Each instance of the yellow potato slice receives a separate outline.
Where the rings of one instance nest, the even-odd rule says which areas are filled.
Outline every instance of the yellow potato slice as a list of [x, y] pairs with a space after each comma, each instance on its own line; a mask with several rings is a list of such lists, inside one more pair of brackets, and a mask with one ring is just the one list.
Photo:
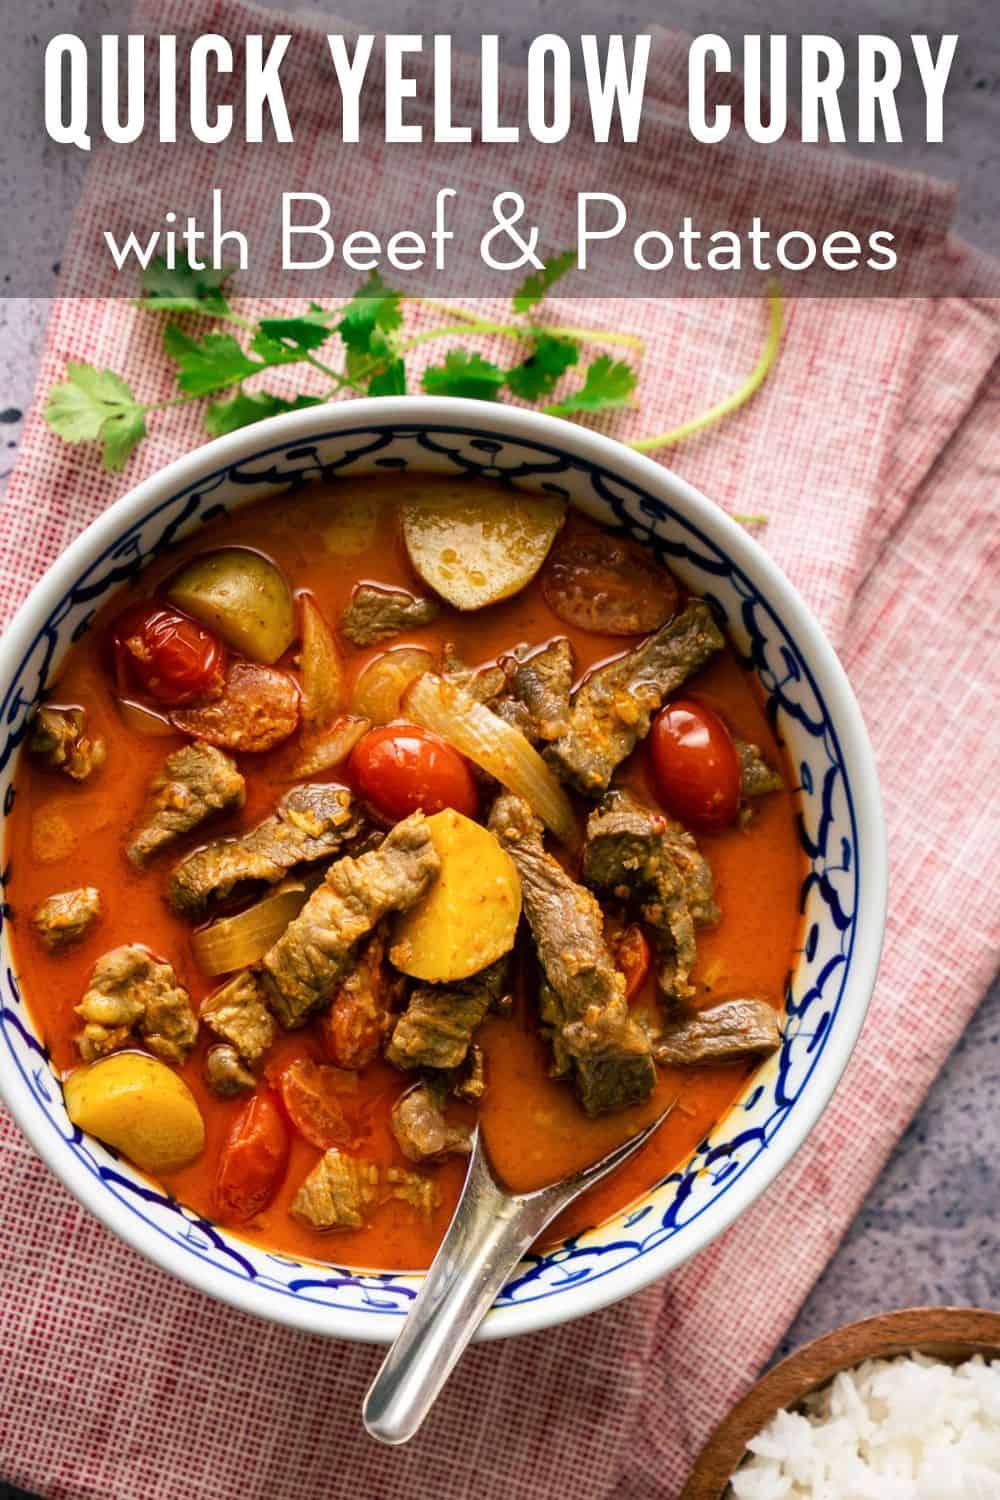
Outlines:
[[138, 1167], [153, 1174], [175, 1169], [193, 1160], [203, 1150], [205, 1135], [203, 1119], [194, 1097], [184, 1080], [158, 1059], [136, 1052], [120, 1052], [74, 1071], [63, 1085], [67, 1114], [75, 1125], [122, 1153]]
[[461, 611], [476, 610], [515, 594], [530, 582], [543, 562], [564, 519], [566, 503], [557, 498], [463, 484], [455, 489], [437, 486], [404, 502], [402, 509], [404, 537], [410, 559], [419, 576], [446, 601]]
[[429, 982], [446, 983], [462, 980], [490, 965], [513, 947], [521, 909], [520, 880], [512, 860], [490, 831], [452, 809], [445, 809], [426, 820], [441, 861], [439, 876], [421, 902], [397, 919], [390, 956], [394, 966], [412, 977]]
[[296, 637], [296, 619], [292, 595], [284, 575], [271, 560], [247, 548], [228, 547], [196, 557], [172, 579], [166, 596], [179, 608], [217, 632], [225, 642], [254, 662], [270, 665], [277, 661]]

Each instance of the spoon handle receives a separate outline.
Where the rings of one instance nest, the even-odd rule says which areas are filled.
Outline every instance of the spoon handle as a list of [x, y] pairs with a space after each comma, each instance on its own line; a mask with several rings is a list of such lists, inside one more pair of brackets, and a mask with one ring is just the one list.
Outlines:
[[406, 1442], [416, 1432], [512, 1269], [565, 1200], [565, 1194], [548, 1192], [517, 1198], [504, 1191], [492, 1176], [481, 1139], [477, 1131], [463, 1195], [437, 1255], [395, 1341], [368, 1392], [363, 1407], [363, 1422], [370, 1436], [390, 1445]]

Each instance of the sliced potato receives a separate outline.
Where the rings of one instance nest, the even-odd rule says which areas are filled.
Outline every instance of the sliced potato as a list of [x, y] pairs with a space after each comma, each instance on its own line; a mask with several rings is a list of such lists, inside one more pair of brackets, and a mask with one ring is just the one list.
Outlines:
[[542, 564], [565, 516], [565, 502], [554, 497], [494, 489], [480, 489], [464, 484], [450, 491], [437, 488], [403, 502], [403, 533], [411, 562], [420, 577], [449, 603], [461, 611], [479, 609], [518, 592], [530, 582]]
[[138, 1052], [119, 1052], [73, 1072], [63, 1085], [67, 1114], [75, 1125], [113, 1147], [142, 1169], [154, 1173], [172, 1170], [192, 1161], [203, 1149], [205, 1135], [203, 1119], [193, 1095], [184, 1080], [161, 1061]]
[[402, 699], [407, 690], [416, 679], [434, 668], [434, 658], [428, 650], [418, 647], [398, 647], [387, 650], [371, 660], [361, 672], [355, 684], [350, 705], [352, 714], [369, 720], [376, 725], [387, 724], [400, 716]]
[[456, 811], [448, 808], [426, 819], [441, 862], [439, 875], [423, 900], [396, 920], [390, 958], [396, 967], [412, 977], [429, 982], [448, 983], [464, 979], [490, 965], [513, 947], [521, 909], [520, 881], [512, 860], [490, 831]]
[[257, 663], [272, 664], [289, 648], [296, 635], [295, 609], [289, 585], [276, 565], [264, 556], [247, 548], [229, 547], [195, 557], [172, 580], [166, 594], [177, 607], [216, 631], [228, 645]]

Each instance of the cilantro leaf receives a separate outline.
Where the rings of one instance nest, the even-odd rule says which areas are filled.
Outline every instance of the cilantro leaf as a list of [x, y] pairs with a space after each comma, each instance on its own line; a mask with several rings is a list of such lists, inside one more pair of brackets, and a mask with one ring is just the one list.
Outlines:
[[447, 355], [442, 365], [429, 367], [424, 373], [422, 381], [423, 387], [428, 394], [464, 397], [487, 400], [497, 400], [507, 376], [496, 364], [486, 360], [478, 353], [470, 353], [464, 350], [454, 350]]
[[261, 319], [258, 326], [264, 340], [255, 337], [252, 347], [255, 351], [263, 354], [269, 345], [276, 345], [295, 357], [318, 347], [331, 337], [334, 330], [327, 322], [327, 316], [322, 310], [313, 308], [308, 314], [291, 317]]
[[636, 372], [623, 360], [613, 360], [609, 355], [601, 355], [587, 367], [583, 386], [560, 401], [545, 408], [549, 414], [562, 415], [579, 411], [592, 412], [623, 407], [628, 404], [637, 380]]
[[395, 359], [371, 378], [368, 384], [368, 394], [372, 396], [406, 395], [407, 387], [405, 367], [403, 359]]
[[211, 436], [220, 436], [274, 415], [323, 404], [322, 398], [302, 395], [290, 401], [266, 392], [250, 394], [241, 391], [229, 400], [210, 404], [205, 411], [205, 428]]
[[133, 450], [147, 435], [145, 413], [141, 407], [133, 407], [109, 418], [105, 423], [102, 430], [104, 467], [112, 472], [120, 472], [125, 466]]
[[513, 310], [519, 314], [524, 314], [541, 301], [552, 286], [576, 264], [576, 252], [567, 251], [546, 261], [542, 270], [529, 274], [512, 298]]
[[69, 443], [94, 440], [99, 436], [106, 421], [137, 405], [128, 384], [110, 370], [101, 370], [83, 362], [69, 361], [67, 365], [67, 380], [51, 388], [44, 414], [47, 423], [52, 431]]
[[524, 361], [507, 372], [507, 386], [513, 394], [527, 401], [536, 401], [551, 392], [564, 372], [578, 362], [579, 348], [570, 341], [540, 332], [536, 337], [533, 351]]
[[188, 261], [170, 268], [163, 256], [155, 258], [142, 272], [143, 304], [157, 311], [189, 312], [216, 317], [229, 311], [229, 305], [222, 291], [223, 286], [233, 273], [234, 267], [194, 269]]
[[336, 329], [349, 353], [366, 355], [370, 352], [373, 336], [377, 331], [389, 335], [402, 325], [401, 294], [386, 287], [378, 273], [374, 271], [359, 292], [344, 308]]
[[178, 325], [170, 323], [165, 329], [163, 341], [165, 352], [177, 365], [177, 384], [183, 392], [192, 396], [203, 396], [226, 388], [264, 369], [265, 365], [250, 358], [235, 338], [227, 333], [211, 332], [200, 341], [188, 336]]
[[49, 428], [67, 443], [75, 443], [103, 439], [103, 458], [107, 469], [120, 472], [134, 448], [146, 436], [145, 409], [134, 397], [128, 384], [111, 370], [101, 370], [82, 362], [68, 361], [67, 380], [51, 388], [44, 415]]

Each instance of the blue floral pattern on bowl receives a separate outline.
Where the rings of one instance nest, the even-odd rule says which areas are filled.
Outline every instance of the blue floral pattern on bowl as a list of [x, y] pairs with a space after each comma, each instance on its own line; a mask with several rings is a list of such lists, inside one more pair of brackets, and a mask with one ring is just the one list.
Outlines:
[[[783, 620], [742, 569], [704, 531], [662, 499], [607, 467], [549, 442], [507, 437], [468, 424], [394, 422], [319, 432], [304, 442], [268, 447], [173, 494], [128, 526], [82, 571], [46, 619], [17, 667], [0, 705], [0, 789], [5, 819], [14, 801], [12, 777], [28, 718], [64, 648], [88, 627], [98, 604], [160, 552], [222, 511], [320, 479], [330, 482], [366, 471], [420, 469], [484, 476], [567, 497], [594, 516], [648, 543], [694, 591], [711, 599], [725, 620], [731, 641], [756, 674], [765, 692], [770, 719], [787, 745], [799, 778], [800, 830], [809, 872], [802, 889], [804, 943], [790, 980], [781, 1050], [757, 1071], [738, 1103], [682, 1167], [663, 1180], [636, 1207], [542, 1255], [529, 1256], [508, 1283], [490, 1316], [502, 1333], [504, 1309], [564, 1296], [567, 1289], [600, 1280], [684, 1235], [750, 1171], [794, 1115], [814, 1070], [836, 1031], [856, 937], [860, 879], [855, 801], [834, 722], [803, 654]], [[369, 1273], [268, 1253], [213, 1225], [150, 1184], [109, 1151], [71, 1126], [63, 1106], [61, 1087], [33, 1027], [5, 944], [0, 984], [0, 1071], [14, 1071], [53, 1138], [124, 1210], [188, 1255], [212, 1265], [219, 1294], [227, 1295], [225, 1277], [253, 1283], [261, 1298], [290, 1299], [310, 1306], [312, 1326], [323, 1332], [323, 1308], [380, 1319], [404, 1313], [420, 1284], [416, 1275]], [[281, 1318], [281, 1308], [262, 1304], [260, 1310]]]

